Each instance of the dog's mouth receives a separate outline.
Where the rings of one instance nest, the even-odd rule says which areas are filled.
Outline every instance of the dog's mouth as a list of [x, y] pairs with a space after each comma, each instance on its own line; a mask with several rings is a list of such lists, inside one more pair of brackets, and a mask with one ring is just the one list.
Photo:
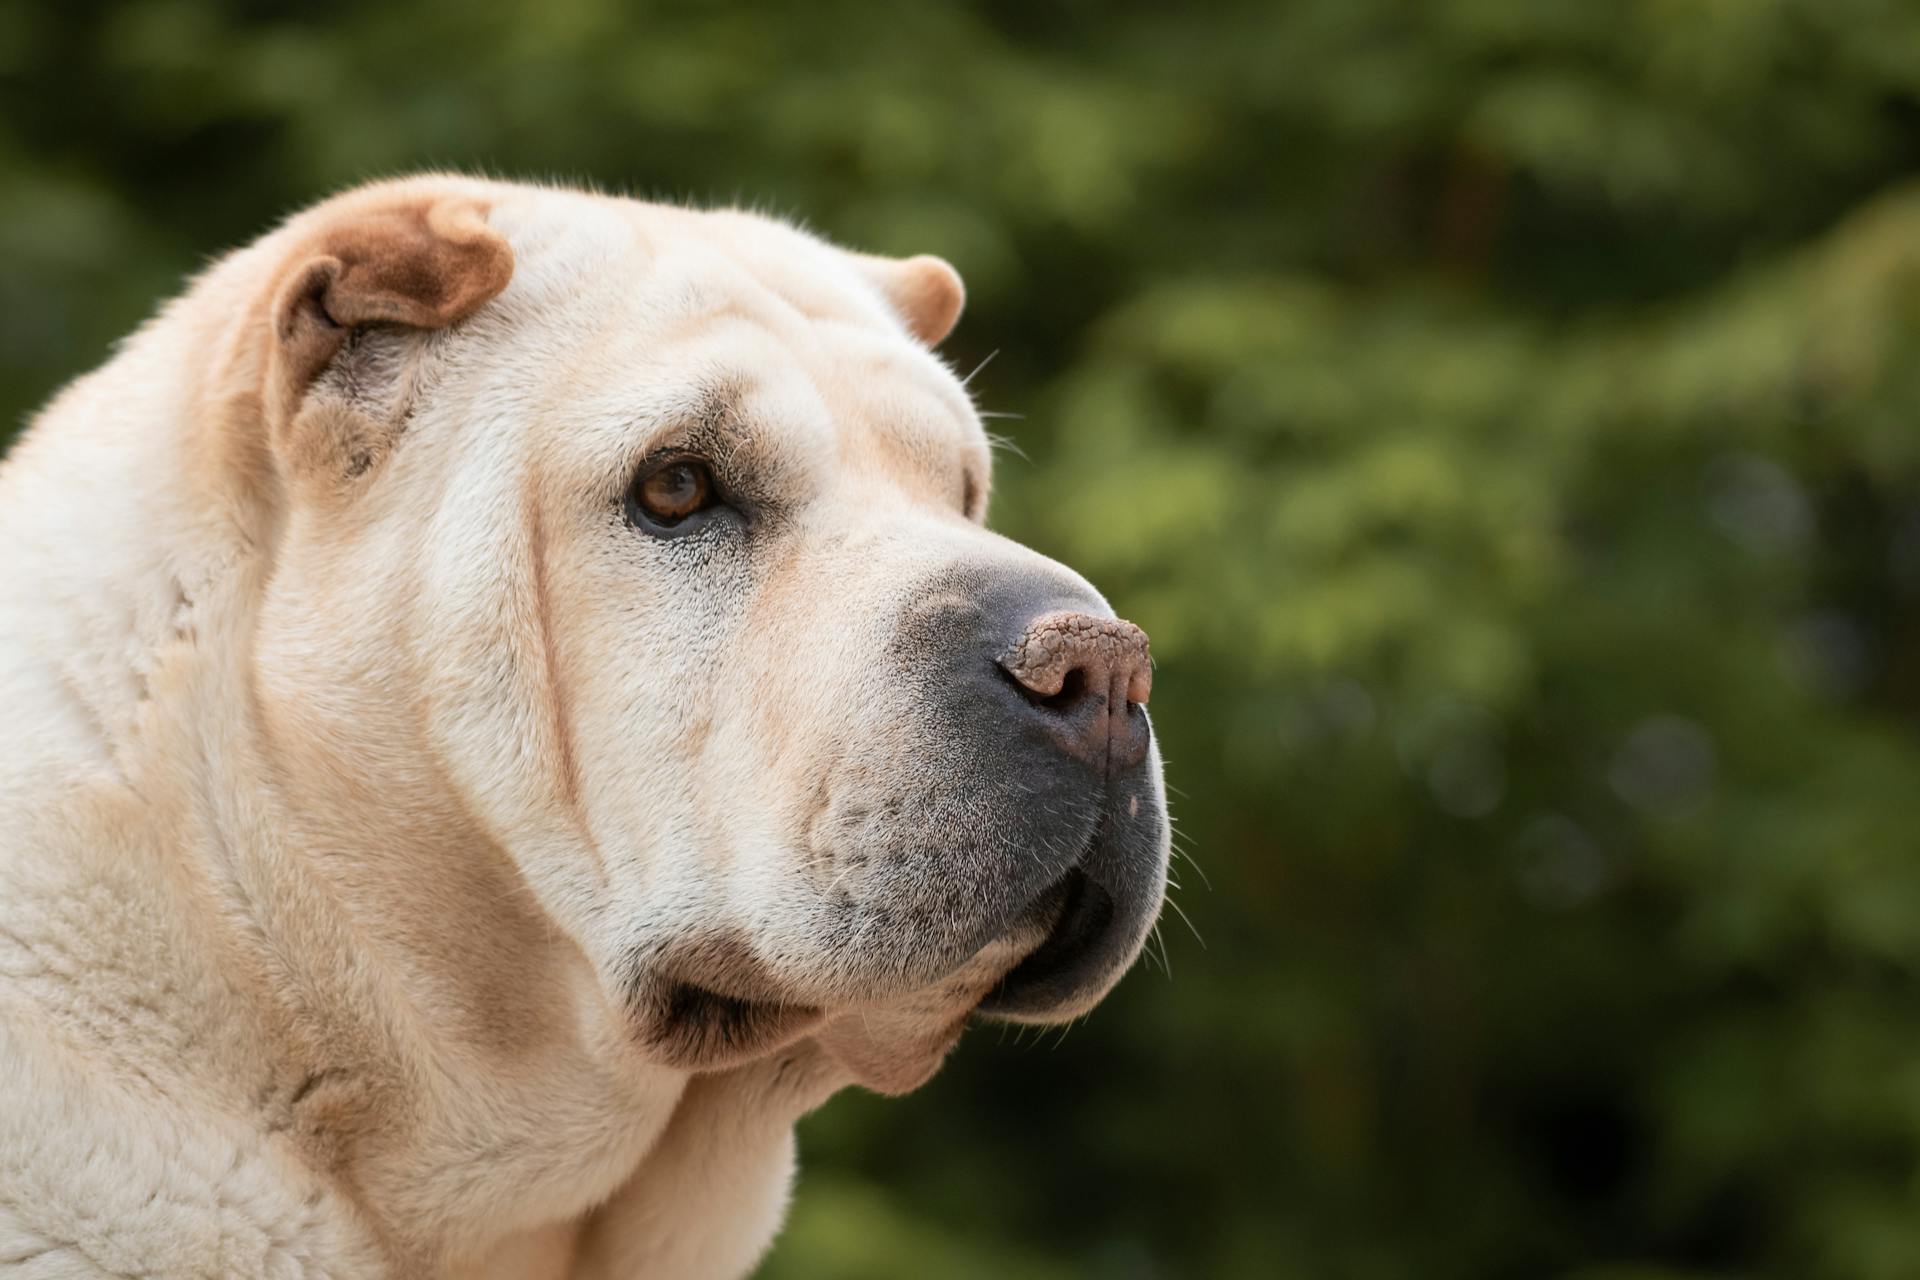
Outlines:
[[1144, 809], [1137, 793], [1119, 793], [1109, 800], [1083, 854], [1020, 917], [1025, 924], [1046, 929], [1045, 939], [1001, 979], [978, 1005], [981, 1014], [1014, 1021], [1046, 1023], [1074, 1015], [1111, 985], [1130, 963], [1160, 903], [1164, 861], [1160, 846], [1165, 828], [1158, 807]]
[[1114, 932], [1116, 905], [1112, 893], [1075, 865], [1043, 893], [1027, 914], [1028, 918], [1054, 921], [1044, 941], [1007, 973], [983, 999], [978, 1009], [989, 1015], [1023, 1018], [1044, 1017], [1047, 1010], [1084, 986], [1108, 963], [1106, 942]]
[[718, 1070], [764, 1055], [807, 1033], [822, 1019], [823, 1011], [815, 1007], [747, 999], [726, 994], [691, 982], [676, 981], [662, 984], [659, 994], [640, 1009], [642, 1034], [649, 1048], [666, 1064], [686, 1070]]
[[[857, 998], [864, 985], [847, 974], [835, 983], [778, 972], [757, 953], [752, 936], [738, 928], [685, 939], [635, 957], [626, 994], [637, 1037], [653, 1059], [690, 1072], [725, 1069], [785, 1048], [851, 1010], [867, 1020], [882, 1014], [912, 1019], [964, 1017], [966, 1007], [991, 1018], [1036, 1023], [1058, 1022], [1091, 1006], [1129, 965], [1162, 900], [1164, 820], [1129, 793], [1105, 803], [1078, 856], [1009, 920], [983, 926], [983, 935], [944, 968], [903, 983], [899, 972], [873, 985], [866, 998]], [[895, 946], [911, 947], [912, 940], [894, 937]]]
[[[722, 935], [685, 943], [635, 970], [639, 975], [627, 986], [627, 1004], [638, 1035], [652, 1056], [667, 1066], [694, 1071], [723, 1069], [774, 1051], [810, 1032], [825, 1017], [823, 1009], [782, 998], [781, 986], [741, 938]], [[693, 981], [682, 974], [700, 974], [701, 981]]]

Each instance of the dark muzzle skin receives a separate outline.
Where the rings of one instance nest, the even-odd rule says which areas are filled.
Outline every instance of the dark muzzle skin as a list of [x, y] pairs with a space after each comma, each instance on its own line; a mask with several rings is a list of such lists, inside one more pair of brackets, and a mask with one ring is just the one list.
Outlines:
[[1027, 921], [1051, 928], [1045, 942], [1015, 968], [981, 1004], [983, 1013], [1041, 1021], [1106, 984], [1129, 960], [1160, 906], [1166, 822], [1150, 750], [1151, 728], [1144, 705], [1152, 688], [1147, 636], [1073, 578], [1024, 567], [1017, 571], [986, 569], [950, 574], [928, 587], [928, 597], [942, 602], [931, 617], [922, 612], [916, 629], [939, 637], [929, 689], [945, 731], [961, 741], [961, 754], [990, 775], [977, 781], [1018, 813], [1001, 828], [1021, 832], [1017, 847], [1002, 851], [1009, 891], [1001, 931]]

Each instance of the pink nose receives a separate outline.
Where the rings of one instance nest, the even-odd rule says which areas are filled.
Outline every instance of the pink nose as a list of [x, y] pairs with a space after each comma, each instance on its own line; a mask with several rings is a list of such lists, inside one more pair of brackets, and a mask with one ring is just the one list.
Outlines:
[[1016, 642], [997, 661], [1053, 724], [1055, 740], [1068, 755], [1111, 772], [1139, 765], [1146, 755], [1149, 734], [1141, 706], [1148, 701], [1152, 679], [1147, 635], [1132, 622], [1058, 610], [1035, 618]]

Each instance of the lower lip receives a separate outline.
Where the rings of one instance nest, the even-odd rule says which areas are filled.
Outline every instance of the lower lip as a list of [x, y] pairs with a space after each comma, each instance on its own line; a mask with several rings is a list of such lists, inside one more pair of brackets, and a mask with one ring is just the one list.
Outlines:
[[1062, 986], [1071, 986], [1073, 973], [1084, 957], [1096, 950], [1100, 940], [1112, 924], [1116, 906], [1111, 894], [1075, 867], [1042, 900], [1058, 898], [1059, 906], [1052, 929], [1045, 941], [1010, 972], [982, 1004], [989, 1013], [1004, 995], [1023, 1005], [1029, 990], [1054, 984], [1064, 977], [1068, 980]]

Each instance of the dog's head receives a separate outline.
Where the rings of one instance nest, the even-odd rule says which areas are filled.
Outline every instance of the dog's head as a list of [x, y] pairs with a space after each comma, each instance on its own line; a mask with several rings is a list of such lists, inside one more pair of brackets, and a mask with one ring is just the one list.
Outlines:
[[[984, 529], [991, 452], [964, 386], [931, 350], [958, 318], [962, 285], [942, 261], [857, 256], [766, 218], [495, 184], [427, 178], [360, 191], [301, 215], [276, 242], [263, 377], [270, 446], [256, 461], [279, 495], [277, 562], [255, 645], [258, 695], [281, 737], [301, 738], [408, 795], [443, 788], [510, 857], [547, 916], [580, 946], [605, 996], [626, 1011], [637, 1051], [688, 1069], [727, 1065], [813, 1033], [882, 1087], [914, 1084], [974, 1008], [1012, 1020], [1063, 1021], [1095, 1004], [1135, 957], [1161, 905], [1169, 840], [1159, 762], [1144, 709], [1151, 680], [1145, 637], [1073, 571]], [[930, 1060], [894, 1070], [887, 1028], [918, 1040]]]

